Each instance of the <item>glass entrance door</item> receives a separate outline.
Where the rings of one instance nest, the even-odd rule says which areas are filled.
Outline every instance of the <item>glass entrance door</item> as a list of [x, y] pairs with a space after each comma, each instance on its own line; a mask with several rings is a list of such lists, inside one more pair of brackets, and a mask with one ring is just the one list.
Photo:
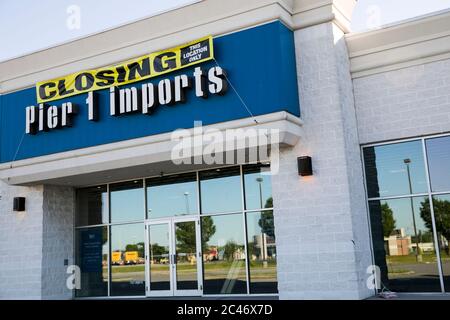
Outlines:
[[199, 223], [198, 218], [173, 218], [148, 222], [146, 226], [147, 244], [147, 296], [194, 296], [201, 295], [201, 257]]

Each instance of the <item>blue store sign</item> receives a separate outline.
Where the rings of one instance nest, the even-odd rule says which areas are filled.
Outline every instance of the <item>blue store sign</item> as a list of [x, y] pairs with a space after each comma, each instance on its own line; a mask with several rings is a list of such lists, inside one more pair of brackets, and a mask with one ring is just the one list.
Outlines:
[[36, 157], [105, 144], [170, 132], [177, 129], [188, 129], [193, 127], [195, 121], [202, 121], [203, 125], [207, 125], [249, 117], [283, 111], [300, 116], [293, 32], [279, 21], [263, 25], [213, 39], [214, 51], [214, 59], [145, 80], [107, 88], [93, 92], [87, 92], [42, 104], [38, 104], [35, 87], [0, 96], [0, 163]]

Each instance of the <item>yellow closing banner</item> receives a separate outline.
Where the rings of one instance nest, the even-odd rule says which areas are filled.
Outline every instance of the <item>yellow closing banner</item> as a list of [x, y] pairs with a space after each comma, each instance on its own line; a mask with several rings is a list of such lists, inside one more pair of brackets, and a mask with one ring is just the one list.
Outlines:
[[76, 73], [59, 78], [36, 83], [36, 91], [38, 103], [42, 103], [60, 99], [92, 91], [104, 89], [113, 86], [131, 83], [154, 77], [210, 60], [214, 58], [213, 38], [210, 36], [170, 49], [152, 53], [112, 66], [92, 70], [88, 70]]

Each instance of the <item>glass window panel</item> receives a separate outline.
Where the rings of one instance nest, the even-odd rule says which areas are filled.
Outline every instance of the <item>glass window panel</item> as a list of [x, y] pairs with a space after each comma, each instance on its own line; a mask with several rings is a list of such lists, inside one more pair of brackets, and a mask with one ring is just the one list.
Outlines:
[[76, 260], [81, 272], [81, 288], [76, 291], [76, 297], [97, 297], [108, 296], [108, 249], [108, 236], [107, 227], [95, 227], [93, 228], [80, 229], [76, 230]]
[[[425, 193], [428, 191], [425, 170], [422, 145], [421, 141], [414, 141], [410, 142], [400, 143], [395, 144], [364, 148], [364, 156], [367, 184], [369, 198]], [[408, 173], [408, 166], [409, 168], [409, 176]]]
[[375, 262], [381, 268], [381, 280], [384, 286], [393, 291], [400, 292], [437, 292], [441, 291], [431, 220], [430, 209], [428, 197], [417, 197], [378, 201], [369, 201]]
[[145, 247], [144, 240], [145, 228], [143, 223], [133, 224], [111, 226], [111, 296], [128, 296], [145, 295]]
[[241, 294], [247, 292], [246, 285], [246, 262], [245, 243], [242, 214], [202, 217], [201, 221], [204, 282], [204, 294]]
[[277, 293], [277, 261], [275, 239], [275, 234], [273, 210], [260, 212], [251, 212], [247, 213], [247, 226], [249, 269], [250, 293]]
[[149, 225], [149, 237], [150, 241], [149, 245], [150, 261], [150, 290], [155, 291], [166, 291], [171, 289], [170, 283], [171, 279], [170, 250], [170, 239], [169, 235], [170, 229], [169, 223], [165, 223], [161, 224], [155, 224]]
[[437, 234], [443, 272], [444, 280], [444, 284], [446, 292], [450, 292], [450, 250], [449, 246], [450, 236], [450, 194], [447, 195], [433, 196], [433, 202]]
[[178, 290], [198, 290], [197, 258], [197, 254], [196, 221], [189, 221], [185, 222], [179, 222], [175, 223], [175, 239], [176, 279], [176, 284], [175, 288]]
[[96, 186], [98, 187], [93, 187], [81, 189], [77, 189], [77, 203], [76, 226], [83, 226], [104, 224], [108, 223], [109, 218], [107, 208], [107, 186]]
[[202, 213], [238, 212], [243, 210], [242, 205], [242, 197], [241, 184], [240, 167], [234, 167], [232, 168], [226, 168], [200, 172], [201, 202]]
[[429, 170], [430, 174], [431, 186], [433, 192], [445, 192], [450, 191], [450, 137], [443, 137], [427, 140], [426, 142]]
[[141, 220], [145, 219], [143, 180], [136, 180], [132, 181], [110, 185], [111, 223], [121, 222], [125, 222]]
[[271, 182], [271, 176], [266, 173], [270, 172], [270, 165], [251, 165], [244, 167], [244, 187], [245, 193], [246, 209], [251, 210], [251, 209], [272, 208], [273, 204]]
[[147, 202], [148, 216], [150, 219], [174, 216], [198, 214], [197, 197], [197, 190], [196, 173], [173, 176], [151, 179], [147, 180]]

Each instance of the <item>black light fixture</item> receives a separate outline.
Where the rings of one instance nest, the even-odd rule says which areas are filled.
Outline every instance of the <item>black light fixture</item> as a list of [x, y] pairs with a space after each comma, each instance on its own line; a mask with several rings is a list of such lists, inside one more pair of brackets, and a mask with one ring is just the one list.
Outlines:
[[26, 211], [25, 210], [25, 198], [23, 197], [15, 197], [13, 200], [13, 211], [20, 212]]
[[302, 156], [297, 159], [298, 163], [298, 171], [300, 176], [309, 176], [313, 175], [312, 164], [312, 162], [311, 157], [307, 156]]

